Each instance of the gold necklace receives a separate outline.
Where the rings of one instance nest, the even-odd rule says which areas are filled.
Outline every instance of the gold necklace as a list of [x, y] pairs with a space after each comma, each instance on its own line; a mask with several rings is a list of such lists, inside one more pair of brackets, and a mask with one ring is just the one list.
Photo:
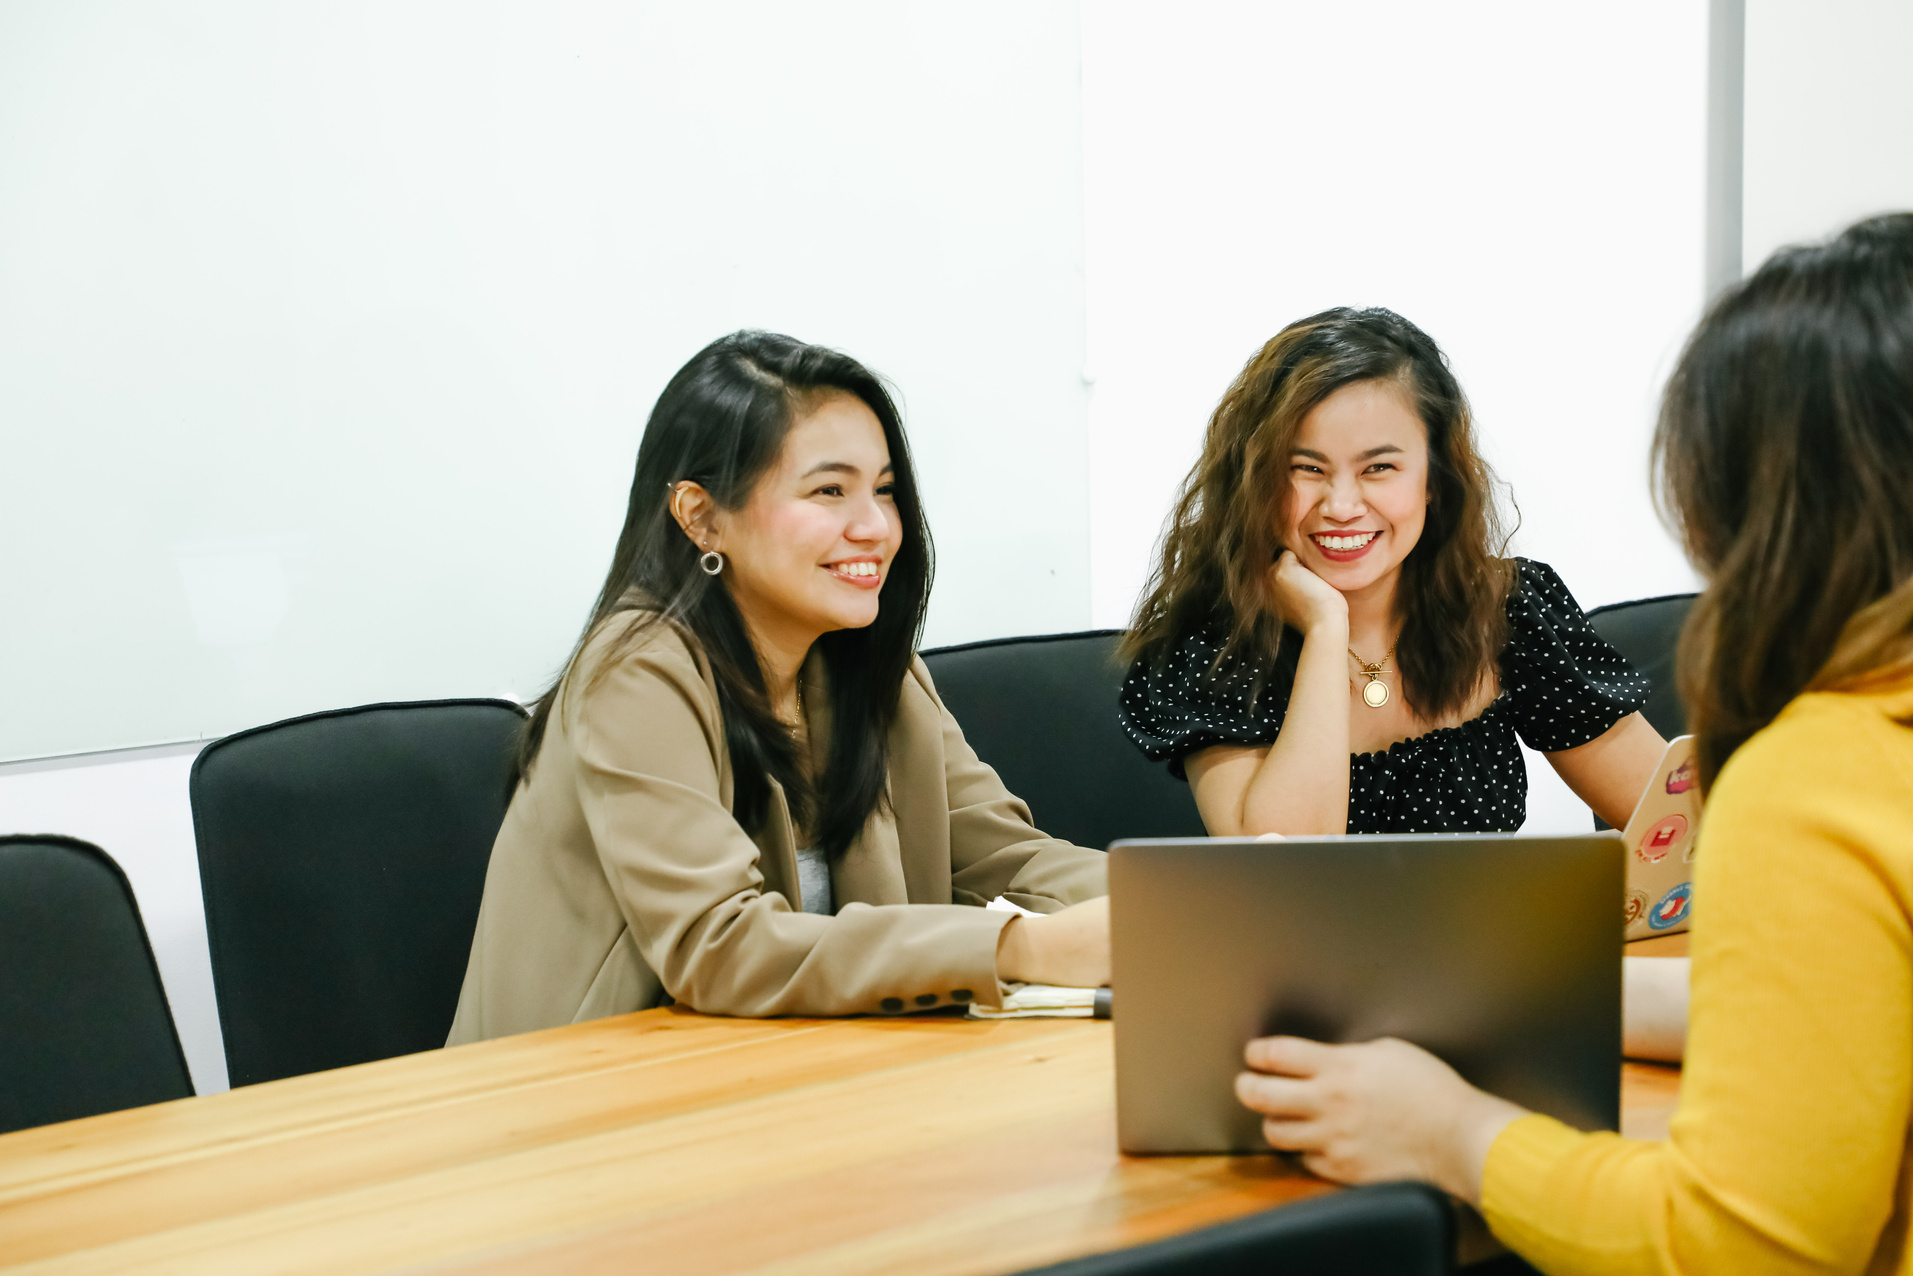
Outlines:
[[1395, 649], [1392, 645], [1380, 662], [1371, 663], [1364, 660], [1349, 647], [1349, 654], [1361, 668], [1361, 672], [1369, 679], [1363, 687], [1361, 693], [1364, 703], [1369, 707], [1379, 709], [1387, 704], [1391, 697], [1390, 689], [1383, 679], [1388, 661], [1392, 658]]

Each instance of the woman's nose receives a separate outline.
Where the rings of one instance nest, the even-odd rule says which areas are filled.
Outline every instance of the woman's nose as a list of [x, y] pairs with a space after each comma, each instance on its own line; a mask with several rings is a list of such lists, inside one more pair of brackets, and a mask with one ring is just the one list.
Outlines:
[[1359, 483], [1352, 477], [1342, 477], [1333, 483], [1327, 500], [1324, 504], [1323, 511], [1328, 518], [1338, 521], [1352, 520], [1360, 517], [1365, 511], [1365, 503]]
[[890, 532], [890, 514], [883, 504], [872, 496], [857, 502], [850, 512], [850, 518], [844, 532], [845, 538], [853, 542], [878, 543], [887, 539]]

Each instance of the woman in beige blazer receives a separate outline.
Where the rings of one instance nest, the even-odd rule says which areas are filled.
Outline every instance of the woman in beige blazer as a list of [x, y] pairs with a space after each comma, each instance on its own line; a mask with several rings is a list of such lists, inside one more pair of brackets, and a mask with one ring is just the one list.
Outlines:
[[[771, 334], [741, 332], [712, 343], [675, 376], [656, 404], [640, 447], [625, 527], [595, 612], [560, 679], [536, 704], [519, 753], [519, 781], [495, 846], [450, 1045], [650, 1007], [672, 998], [704, 1012], [740, 1015], [895, 1013], [965, 1003], [999, 1004], [999, 980], [1097, 985], [1109, 977], [1104, 855], [1045, 837], [965, 741], [914, 651], [930, 586], [931, 548], [898, 415], [880, 380], [845, 355]], [[981, 907], [998, 894], [1043, 916], [1024, 918]]]

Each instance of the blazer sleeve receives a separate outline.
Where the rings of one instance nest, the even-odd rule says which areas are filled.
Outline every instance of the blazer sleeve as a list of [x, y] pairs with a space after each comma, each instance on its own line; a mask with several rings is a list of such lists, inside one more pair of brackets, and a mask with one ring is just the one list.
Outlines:
[[999, 895], [1035, 912], [1047, 912], [1107, 894], [1106, 854], [1046, 836], [1035, 827], [1027, 805], [1007, 790], [994, 770], [979, 758], [936, 693], [929, 671], [920, 658], [914, 661], [905, 693], [928, 696], [940, 720], [950, 823], [952, 897], [961, 903], [982, 905]]
[[606, 879], [642, 956], [671, 996], [701, 1012], [742, 1016], [889, 1013], [971, 1000], [999, 1004], [994, 951], [1006, 915], [958, 905], [847, 906], [833, 918], [793, 911], [780, 893], [763, 894], [757, 846], [731, 815], [721, 789], [722, 726], [714, 693], [682, 639], [660, 636], [617, 660], [571, 698], [570, 727], [578, 759], [577, 796]]

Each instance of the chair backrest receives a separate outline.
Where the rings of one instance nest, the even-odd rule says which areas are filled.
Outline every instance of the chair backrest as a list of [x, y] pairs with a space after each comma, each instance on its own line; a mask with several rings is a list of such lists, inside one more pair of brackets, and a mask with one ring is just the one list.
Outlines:
[[1686, 732], [1686, 718], [1676, 685], [1675, 660], [1679, 634], [1696, 596], [1690, 593], [1613, 604], [1594, 609], [1587, 615], [1595, 631], [1651, 681], [1653, 688], [1643, 714], [1662, 736], [1669, 739]]
[[231, 1084], [238, 1086], [443, 1046], [454, 1014], [471, 946], [490, 853], [507, 805], [510, 760], [525, 713], [503, 700], [449, 700], [368, 706], [315, 714], [236, 733], [207, 747], [194, 762], [190, 788], [213, 973]]
[[1162, 1241], [1035, 1269], [1025, 1276], [1241, 1276], [1362, 1276], [1384, 1272], [1392, 1276], [1444, 1276], [1453, 1270], [1453, 1214], [1445, 1196], [1431, 1188], [1412, 1183], [1391, 1183], [1317, 1196]]
[[190, 1096], [195, 1093], [133, 891], [119, 866], [98, 846], [59, 835], [0, 836], [0, 1133]]
[[979, 756], [996, 770], [1008, 789], [1028, 803], [1037, 826], [1052, 836], [1098, 850], [1123, 837], [1202, 836], [1206, 834], [1189, 787], [1143, 757], [1121, 728], [1116, 709], [1125, 671], [1114, 656], [1121, 631], [1100, 631], [987, 641], [922, 652], [941, 696]]

